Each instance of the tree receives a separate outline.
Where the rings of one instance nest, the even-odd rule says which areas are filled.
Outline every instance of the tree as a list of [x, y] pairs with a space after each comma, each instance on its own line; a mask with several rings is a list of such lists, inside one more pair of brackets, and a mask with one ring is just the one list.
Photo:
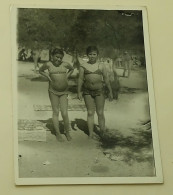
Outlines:
[[101, 51], [101, 55], [114, 58], [116, 57], [115, 51], [132, 49], [139, 48], [143, 48], [144, 46], [143, 34], [142, 15], [141, 11], [127, 10], [129, 11], [107, 10], [85, 10], [63, 9], [24, 9], [22, 8], [18, 10], [18, 41], [20, 45], [31, 47], [34, 41], [36, 40], [41, 43], [42, 47], [46, 47], [43, 45], [48, 45], [50, 42], [54, 44], [62, 47], [71, 51], [77, 50], [81, 54], [85, 52], [85, 48], [89, 45], [97, 45]]

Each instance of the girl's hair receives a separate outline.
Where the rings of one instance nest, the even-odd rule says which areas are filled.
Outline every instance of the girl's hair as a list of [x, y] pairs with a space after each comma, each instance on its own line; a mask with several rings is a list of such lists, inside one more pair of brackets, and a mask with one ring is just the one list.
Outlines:
[[95, 46], [89, 46], [86, 50], [86, 52], [87, 56], [90, 52], [95, 51], [96, 51], [98, 56], [99, 52], [99, 51], [97, 47]]
[[60, 55], [64, 56], [64, 54], [63, 50], [59, 48], [56, 48], [52, 50], [51, 55], [62, 54]]

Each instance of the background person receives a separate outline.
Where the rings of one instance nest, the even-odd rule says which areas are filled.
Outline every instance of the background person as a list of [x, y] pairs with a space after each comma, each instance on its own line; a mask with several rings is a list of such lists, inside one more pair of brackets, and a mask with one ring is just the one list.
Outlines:
[[123, 77], [125, 77], [126, 76], [126, 72], [127, 70], [127, 77], [129, 78], [130, 77], [131, 69], [131, 57], [127, 51], [125, 51], [123, 57], [123, 67], [124, 65]]
[[40, 58], [41, 53], [41, 49], [39, 47], [38, 41], [35, 41], [32, 49], [32, 54], [34, 65], [34, 72], [36, 73], [38, 69], [39, 71], [39, 64], [38, 63], [41, 57]]

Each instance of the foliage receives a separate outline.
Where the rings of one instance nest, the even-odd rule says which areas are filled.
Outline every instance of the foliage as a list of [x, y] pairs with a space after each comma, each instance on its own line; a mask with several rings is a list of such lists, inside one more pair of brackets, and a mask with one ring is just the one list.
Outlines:
[[66, 50], [73, 51], [76, 49], [80, 54], [84, 53], [87, 46], [92, 44], [98, 46], [101, 52], [102, 56], [115, 57], [115, 50], [127, 50], [139, 48], [143, 48], [143, 36], [142, 15], [141, 11], [135, 11], [131, 10], [130, 13], [126, 11], [109, 10], [82, 10], [66, 9], [62, 10], [58, 9], [24, 9], [22, 8], [18, 10], [18, 41], [19, 45], [24, 45], [27, 47], [32, 47], [34, 41], [36, 40], [41, 43], [41, 47], [44, 47], [50, 45], [50, 43], [54, 45], [58, 45], [62, 47]]

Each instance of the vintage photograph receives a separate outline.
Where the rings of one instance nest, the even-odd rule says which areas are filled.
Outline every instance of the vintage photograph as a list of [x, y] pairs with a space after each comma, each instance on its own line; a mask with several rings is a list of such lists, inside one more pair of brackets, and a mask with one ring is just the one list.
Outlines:
[[14, 152], [15, 164], [15, 181], [17, 185], [62, 184], [105, 184], [128, 183], [162, 183], [162, 172], [160, 159], [153, 85], [148, 32], [147, 13], [145, 7], [130, 9], [126, 8], [106, 9], [73, 8], [15, 7], [12, 13], [12, 32], [13, 36], [12, 47], [13, 57], [12, 61], [14, 126], [14, 136], [15, 148]]

